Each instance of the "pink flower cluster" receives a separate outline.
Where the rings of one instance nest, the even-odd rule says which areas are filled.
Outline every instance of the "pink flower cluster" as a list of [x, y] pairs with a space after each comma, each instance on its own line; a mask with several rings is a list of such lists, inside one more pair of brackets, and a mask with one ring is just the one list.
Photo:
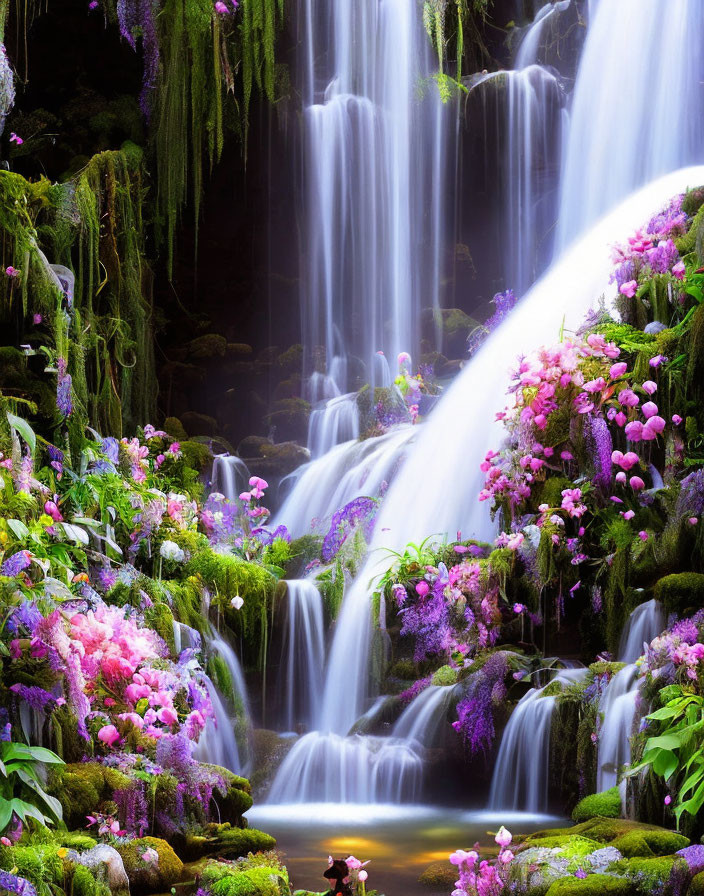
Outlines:
[[630, 298], [634, 297], [639, 287], [639, 281], [657, 274], [668, 274], [679, 281], [685, 280], [686, 268], [672, 239], [665, 233], [648, 233], [638, 230], [628, 241], [626, 245], [616, 245], [613, 250], [612, 259], [617, 266], [612, 278], [617, 284], [621, 294]]
[[492, 864], [486, 860], [480, 861], [477, 849], [467, 850], [458, 850], [450, 856], [450, 862], [458, 868], [459, 876], [451, 896], [500, 896], [504, 891], [506, 881], [505, 870], [513, 860], [514, 855], [510, 848], [512, 837], [511, 833], [502, 826], [495, 837], [495, 842], [499, 845], [500, 849], [496, 864]]

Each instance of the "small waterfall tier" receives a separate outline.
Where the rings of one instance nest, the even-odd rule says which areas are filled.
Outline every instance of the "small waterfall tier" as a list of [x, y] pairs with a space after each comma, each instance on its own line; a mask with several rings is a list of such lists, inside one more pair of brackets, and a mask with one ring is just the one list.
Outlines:
[[453, 701], [460, 693], [459, 686], [437, 686], [431, 685], [423, 690], [405, 709], [395, 724], [392, 732], [393, 736], [423, 748], [432, 748], [440, 745], [442, 741], [443, 731], [448, 721], [448, 715]]
[[618, 657], [619, 661], [632, 664], [644, 653], [645, 646], [662, 633], [666, 626], [667, 621], [665, 613], [662, 607], [654, 598], [638, 606], [631, 614], [623, 630], [620, 643]]
[[241, 458], [229, 455], [218, 455], [214, 458], [211, 490], [222, 494], [231, 501], [236, 501], [239, 495], [248, 488], [248, 482], [250, 475], [248, 468]]
[[312, 458], [318, 458], [323, 456], [335, 446], [344, 442], [355, 440], [359, 437], [359, 413], [357, 403], [357, 392], [333, 397], [320, 407], [313, 409], [310, 416], [308, 434], [308, 446]]
[[325, 634], [322, 596], [312, 580], [288, 580], [286, 584], [286, 597], [284, 633], [277, 691], [280, 723], [287, 732], [295, 730], [300, 726], [308, 730], [315, 724], [317, 701], [322, 690], [325, 658], [324, 642]]
[[616, 786], [620, 770], [631, 760], [630, 741], [635, 715], [639, 684], [637, 680], [638, 670], [637, 665], [627, 665], [612, 677], [600, 702], [600, 710], [602, 721], [599, 733], [597, 768], [597, 793]]
[[[489, 808], [493, 811], [523, 811], [535, 813], [546, 813], [548, 809], [550, 742], [553, 712], [556, 704], [555, 696], [543, 696], [544, 688], [529, 690], [522, 698], [513, 711], [503, 735], [492, 779], [489, 801]], [[586, 676], [588, 669], [566, 669], [560, 671], [554, 680], [566, 685], [581, 680]]]
[[301, 738], [290, 751], [278, 771], [268, 798], [269, 803], [277, 804], [319, 802], [342, 803], [413, 803], [420, 798], [423, 761], [421, 756], [406, 740], [356, 735], [351, 737], [313, 732]]
[[325, 530], [332, 514], [360, 495], [375, 497], [383, 493], [401, 467], [406, 452], [416, 430], [410, 425], [396, 428], [382, 436], [359, 441], [350, 441], [335, 447], [322, 457], [300, 468], [292, 476], [293, 486], [275, 520], [274, 525], [285, 524], [293, 537], [298, 537], [311, 531], [312, 527], [318, 531]]

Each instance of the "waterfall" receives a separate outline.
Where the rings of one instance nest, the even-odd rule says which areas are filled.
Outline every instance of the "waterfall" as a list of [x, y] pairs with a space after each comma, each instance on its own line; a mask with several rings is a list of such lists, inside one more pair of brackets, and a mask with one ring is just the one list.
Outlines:
[[200, 633], [186, 624], [173, 620], [173, 629], [175, 649], [175, 654], [178, 658], [184, 649], [200, 649], [202, 641]]
[[406, 708], [393, 727], [392, 735], [425, 748], [437, 747], [442, 741], [443, 727], [448, 722], [448, 714], [454, 698], [458, 696], [459, 690], [458, 686], [437, 686], [431, 685], [423, 690]]
[[359, 413], [357, 405], [357, 393], [350, 393], [343, 395], [337, 396], [329, 400], [323, 405], [312, 410], [309, 420], [308, 439], [308, 446], [312, 458], [318, 458], [325, 455], [335, 446], [343, 442], [355, 440], [359, 437]]
[[638, 685], [637, 679], [638, 667], [634, 665], [627, 665], [612, 677], [600, 702], [600, 712], [603, 717], [599, 735], [597, 766], [597, 793], [616, 786], [620, 769], [630, 761], [630, 737], [635, 714]]
[[247, 490], [250, 473], [245, 463], [238, 457], [230, 455], [216, 455], [213, 462], [212, 481], [212, 491], [219, 492], [231, 501], [236, 501], [240, 493]]
[[285, 730], [294, 731], [299, 724], [310, 730], [316, 720], [316, 703], [322, 688], [325, 656], [324, 645], [324, 625], [322, 595], [311, 580], [288, 580], [286, 584], [286, 617], [277, 691], [281, 709], [280, 717]]
[[354, 498], [362, 495], [376, 497], [383, 493], [400, 468], [408, 446], [416, 431], [411, 425], [397, 427], [382, 436], [338, 445], [322, 457], [298, 469], [288, 481], [294, 484], [276, 517], [273, 525], [285, 524], [294, 538], [310, 532], [312, 521], [315, 529], [326, 531], [331, 515]]
[[[558, 246], [565, 246], [626, 195], [661, 174], [704, 160], [704, 117], [698, 113], [704, 103], [704, 61], [699, 44], [704, 27], [704, 4], [699, 0], [622, 0], [598, 3], [593, 11], [590, 5], [590, 21], [573, 94], [570, 129], [562, 175], [560, 212], [557, 233]], [[694, 184], [682, 183], [680, 190]]]
[[401, 350], [413, 351], [419, 342], [418, 325], [421, 297], [437, 304], [437, 279], [433, 280], [443, 214], [426, 215], [426, 209], [439, 202], [444, 191], [437, 188], [445, 160], [439, 91], [429, 82], [421, 99], [417, 86], [430, 75], [431, 51], [423, 31], [418, 3], [398, 0], [303, 0], [303, 162], [305, 226], [305, 260], [302, 279], [303, 336], [309, 365], [319, 346], [324, 348], [328, 372], [335, 372], [335, 383], [342, 392], [354, 386], [361, 371], [361, 382], [374, 382], [377, 350], [394, 359]]
[[648, 644], [665, 629], [667, 620], [663, 608], [654, 598], [638, 606], [631, 614], [623, 630], [619, 647], [618, 660], [632, 665], [644, 652], [644, 645]]
[[224, 767], [238, 774], [247, 773], [249, 766], [249, 749], [240, 750], [235, 732], [235, 727], [240, 719], [247, 730], [250, 725], [250, 713], [248, 696], [243, 673], [235, 652], [219, 633], [215, 632], [205, 638], [205, 654], [219, 657], [225, 665], [232, 683], [236, 709], [238, 718], [233, 717], [231, 710], [209, 676], [203, 675], [215, 716], [208, 719], [194, 752], [194, 758]]
[[[502, 738], [492, 778], [489, 805], [490, 810], [504, 811], [517, 810], [535, 813], [546, 813], [548, 808], [550, 741], [553, 712], [556, 704], [555, 696], [543, 696], [544, 688], [529, 690], [521, 699], [512, 713]], [[588, 669], [561, 670], [554, 680], [566, 685], [584, 678]]]
[[[422, 778], [422, 758], [409, 743], [398, 739], [363, 736], [342, 737], [338, 735], [313, 732], [301, 738], [290, 751], [279, 769], [269, 795], [268, 803], [330, 802], [335, 803], [385, 803], [414, 802], [419, 797]], [[344, 701], [344, 692], [338, 698]]]

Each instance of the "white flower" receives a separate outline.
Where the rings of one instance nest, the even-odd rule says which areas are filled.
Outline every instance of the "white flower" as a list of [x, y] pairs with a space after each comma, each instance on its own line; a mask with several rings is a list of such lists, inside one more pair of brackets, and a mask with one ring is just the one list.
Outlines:
[[160, 547], [160, 554], [164, 559], [179, 562], [183, 562], [185, 559], [185, 552], [174, 542], [169, 540], [165, 540]]
[[239, 610], [243, 606], [244, 602], [243, 598], [239, 595], [237, 595], [231, 599], [231, 605], [234, 609]]

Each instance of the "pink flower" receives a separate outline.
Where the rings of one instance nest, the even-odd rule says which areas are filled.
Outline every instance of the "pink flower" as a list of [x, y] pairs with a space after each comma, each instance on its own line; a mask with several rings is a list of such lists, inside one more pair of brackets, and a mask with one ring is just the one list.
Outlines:
[[649, 536], [647, 532], [648, 531], [642, 530], [638, 533], [638, 537], [644, 542], [648, 541], [649, 537]]
[[423, 597], [428, 594], [430, 589], [428, 583], [424, 580], [419, 581], [416, 586], [416, 591], [419, 596]]
[[17, 133], [12, 132], [9, 139], [10, 142], [14, 142], [17, 146], [21, 146], [24, 142], [24, 140], [16, 134]]
[[684, 263], [681, 259], [673, 266], [672, 271], [672, 275], [677, 279], [681, 281], [685, 279], [686, 272], [686, 268]]
[[499, 856], [499, 859], [502, 864], [506, 864], [510, 863], [513, 859], [514, 855], [511, 850], [507, 850], [502, 851]]
[[628, 388], [620, 391], [618, 397], [619, 402], [623, 405], [629, 407], [636, 407], [640, 401], [638, 397], [632, 389]]
[[639, 462], [639, 457], [635, 452], [629, 451], [623, 457], [621, 464], [622, 468], [626, 470], [629, 470]]
[[12, 266], [7, 266], [5, 269], [6, 276], [12, 279], [16, 278], [19, 275], [20, 271]]
[[610, 371], [610, 375], [614, 380], [620, 377], [627, 371], [627, 364], [624, 362], [619, 362], [611, 366]]
[[102, 727], [98, 732], [98, 739], [107, 746], [111, 747], [120, 740], [120, 735], [117, 729], [114, 725], [108, 725]]
[[642, 385], [643, 390], [649, 395], [654, 394], [657, 390], [657, 384], [650, 380], [646, 380]]
[[221, 0], [217, 0], [217, 1], [214, 5], [215, 11], [222, 15], [229, 13], [229, 9]]
[[502, 848], [506, 848], [511, 844], [512, 840], [512, 834], [503, 826], [501, 826], [494, 839], [497, 844]]
[[678, 426], [682, 423], [682, 419], [683, 419], [680, 415], [676, 414], [675, 413], [672, 417], [672, 421], [674, 425]]
[[631, 441], [637, 442], [642, 439], [643, 424], [639, 421], [632, 421], [626, 425], [625, 430], [626, 437]]
[[626, 423], [627, 419], [626, 415], [621, 411], [620, 411], [615, 415], [614, 419], [619, 427], [623, 427]]
[[664, 419], [658, 415], [654, 415], [649, 418], [642, 431], [642, 438], [647, 441], [653, 440], [664, 430], [666, 423]]
[[174, 724], [178, 721], [178, 715], [172, 707], [162, 707], [157, 713], [157, 717], [160, 722], [166, 726], [170, 726]]
[[44, 510], [47, 515], [51, 517], [54, 522], [61, 522], [63, 519], [62, 515], [57, 505], [54, 501], [46, 501], [44, 505]]
[[35, 313], [33, 316], [33, 322], [36, 326], [37, 325], [41, 324], [43, 319], [42, 315], [39, 313]]
[[360, 869], [358, 876], [358, 880], [363, 883], [367, 881], [368, 877], [368, 873], [366, 870], [362, 869], [361, 871]]
[[616, 475], [615, 480], [620, 484], [625, 484], [627, 477], [626, 478], [626, 473], [623, 471], [619, 471]]
[[637, 490], [642, 490], [645, 486], [643, 479], [638, 476], [633, 476], [630, 480], [630, 485], [632, 489]]
[[667, 795], [664, 799], [664, 803], [667, 807], [668, 806], [671, 804], [672, 800], [671, 796], [669, 795]]
[[622, 517], [626, 520], [630, 520], [631, 519], [635, 516], [635, 512], [632, 510], [628, 510], [624, 512], [621, 512]]
[[657, 355], [651, 358], [649, 363], [651, 367], [656, 368], [660, 367], [668, 359], [661, 355]]
[[688, 520], [689, 524], [692, 525], [696, 525], [698, 522], [698, 518], [696, 517], [690, 517]]
[[642, 407], [642, 412], [646, 418], [650, 418], [654, 416], [658, 413], [658, 406], [654, 402], [650, 401], [645, 403]]
[[8, 847], [12, 846], [12, 841], [8, 838], [4, 836], [0, 838], [0, 843], [4, 846]]
[[625, 296], [630, 297], [634, 297], [637, 291], [638, 287], [637, 281], [631, 280], [624, 283], [620, 286], [619, 292]]

